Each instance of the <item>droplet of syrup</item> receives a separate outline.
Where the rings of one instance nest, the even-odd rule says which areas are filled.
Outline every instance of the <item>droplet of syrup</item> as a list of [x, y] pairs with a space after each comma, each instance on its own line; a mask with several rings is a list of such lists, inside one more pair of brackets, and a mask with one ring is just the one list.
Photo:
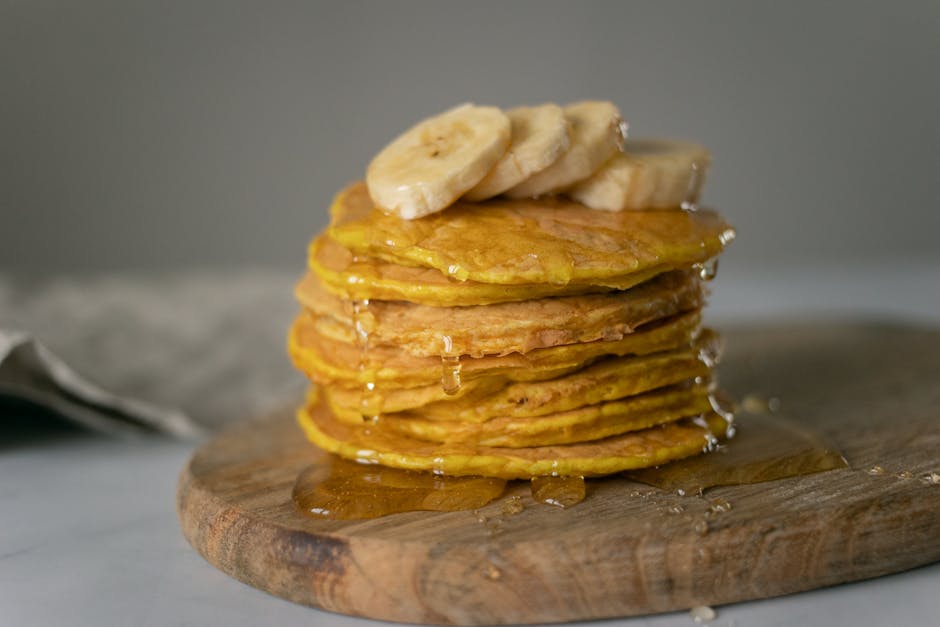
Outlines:
[[520, 496], [512, 496], [503, 503], [501, 507], [501, 511], [504, 515], [509, 516], [516, 515], [524, 511], [525, 507]]
[[460, 375], [461, 371], [460, 355], [454, 353], [453, 338], [448, 335], [442, 335], [442, 342], [441, 361], [442, 367], [441, 382], [443, 391], [449, 395], [457, 394], [461, 388], [461, 379]]
[[543, 503], [563, 508], [571, 507], [584, 500], [586, 493], [584, 477], [549, 477], [532, 477], [530, 487], [533, 500]]
[[713, 513], [725, 513], [731, 510], [732, 506], [730, 502], [723, 498], [718, 497], [709, 502], [709, 511]]
[[717, 276], [718, 264], [718, 258], [712, 258], [702, 263], [694, 264], [694, 268], [697, 269], [700, 278], [704, 281], [712, 281]]
[[442, 388], [446, 394], [451, 395], [457, 394], [461, 388], [461, 379], [460, 375], [461, 367], [459, 356], [441, 356], [442, 370], [442, 376], [441, 378]]

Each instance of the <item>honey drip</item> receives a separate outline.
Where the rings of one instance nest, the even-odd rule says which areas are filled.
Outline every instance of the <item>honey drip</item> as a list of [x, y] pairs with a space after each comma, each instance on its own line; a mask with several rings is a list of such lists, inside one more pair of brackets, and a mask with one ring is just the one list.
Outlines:
[[343, 520], [372, 518], [409, 511], [448, 511], [471, 510], [481, 507], [502, 495], [507, 484], [503, 479], [480, 477], [450, 477], [373, 465], [365, 465], [332, 456], [324, 456], [322, 461], [303, 470], [296, 480], [292, 495], [293, 501], [304, 513], [318, 518]]
[[717, 366], [720, 360], [721, 344], [717, 332], [711, 329], [706, 328], [701, 330], [697, 337], [696, 344], [698, 347], [698, 352], [697, 357], [704, 365], [711, 369]]
[[704, 281], [712, 281], [717, 276], [718, 266], [718, 258], [712, 258], [702, 263], [694, 264], [694, 267], [697, 271], [700, 278]]
[[719, 446], [713, 453], [675, 462], [659, 467], [631, 471], [624, 474], [629, 478], [664, 490], [682, 494], [699, 494], [709, 487], [751, 484], [848, 467], [848, 463], [842, 455], [830, 447], [819, 435], [792, 422], [767, 415], [750, 415], [738, 425], [738, 432], [731, 444]]
[[697, 204], [699, 192], [702, 182], [702, 168], [699, 163], [693, 162], [690, 167], [691, 170], [685, 198], [681, 204], [682, 209], [688, 211], [696, 211], [698, 208]]
[[460, 355], [454, 354], [453, 345], [453, 340], [451, 336], [445, 335], [442, 338], [442, 346], [441, 361], [442, 367], [441, 382], [443, 391], [449, 395], [455, 395], [461, 390], [461, 370]]
[[442, 388], [445, 393], [449, 395], [457, 394], [461, 388], [461, 379], [460, 375], [461, 367], [459, 356], [441, 356], [442, 368]]
[[583, 477], [534, 477], [531, 481], [531, 497], [537, 502], [564, 508], [571, 507], [584, 500], [586, 493], [586, 485]]
[[364, 319], [369, 310], [369, 299], [353, 300], [352, 318], [359, 355], [358, 371], [361, 385], [360, 410], [364, 421], [378, 422], [381, 412], [381, 400], [376, 391], [376, 370], [372, 363], [369, 350], [370, 340], [370, 335]]

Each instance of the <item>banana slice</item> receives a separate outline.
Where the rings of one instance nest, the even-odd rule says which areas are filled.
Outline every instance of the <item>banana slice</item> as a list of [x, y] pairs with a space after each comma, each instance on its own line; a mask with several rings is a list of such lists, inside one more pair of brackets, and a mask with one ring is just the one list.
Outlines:
[[515, 108], [505, 112], [511, 123], [511, 143], [508, 150], [486, 176], [464, 196], [469, 201], [480, 201], [496, 196], [517, 185], [535, 173], [543, 170], [556, 161], [569, 147], [569, 125], [562, 108], [554, 104], [545, 104], [540, 106]]
[[617, 154], [595, 174], [567, 191], [569, 196], [591, 208], [613, 211], [692, 207], [699, 196], [711, 158], [707, 148], [697, 144], [670, 140], [652, 139], [631, 139], [626, 141], [623, 153]]
[[570, 147], [551, 165], [506, 192], [511, 198], [529, 198], [557, 192], [589, 177], [596, 171], [621, 148], [625, 135], [626, 127], [616, 106], [612, 103], [604, 101], [586, 101], [569, 105], [563, 110], [571, 126]]
[[423, 121], [408, 130], [383, 149], [372, 161], [367, 169], [366, 180], [370, 196], [378, 207], [405, 219], [415, 219], [444, 209], [477, 184], [496, 164], [505, 152], [509, 144], [511, 133], [510, 120], [499, 108], [465, 104]]

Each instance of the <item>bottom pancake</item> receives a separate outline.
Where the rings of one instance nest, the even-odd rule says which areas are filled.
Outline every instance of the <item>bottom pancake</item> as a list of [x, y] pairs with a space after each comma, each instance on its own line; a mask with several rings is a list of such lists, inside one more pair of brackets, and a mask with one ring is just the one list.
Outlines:
[[350, 426], [337, 420], [314, 388], [307, 402], [298, 412], [298, 420], [309, 440], [319, 447], [342, 457], [368, 463], [456, 476], [480, 475], [513, 479], [526, 479], [536, 476], [596, 476], [653, 466], [701, 453], [715, 437], [723, 438], [729, 430], [729, 422], [711, 411], [701, 419], [687, 419], [586, 443], [513, 449], [461, 444], [436, 444], [385, 431], [377, 425]]

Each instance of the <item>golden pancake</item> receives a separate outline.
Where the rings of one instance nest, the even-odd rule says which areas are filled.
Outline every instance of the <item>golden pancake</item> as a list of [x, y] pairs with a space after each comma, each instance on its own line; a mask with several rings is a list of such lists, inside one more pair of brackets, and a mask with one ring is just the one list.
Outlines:
[[[706, 413], [711, 410], [707, 382], [693, 385], [674, 386], [623, 399], [595, 404], [536, 417], [496, 417], [484, 422], [470, 422], [429, 420], [422, 417], [420, 409], [413, 412], [384, 415], [379, 419], [377, 427], [421, 440], [444, 443], [458, 443], [511, 448], [531, 447], [586, 442]], [[339, 419], [335, 409], [331, 406], [334, 415]]]
[[375, 209], [364, 183], [353, 183], [336, 197], [331, 210], [330, 236], [355, 254], [370, 255], [403, 266], [431, 267], [452, 278], [504, 285], [543, 283], [563, 286], [571, 282], [592, 282], [642, 272], [658, 267], [688, 267], [715, 257], [735, 234], [729, 225], [714, 211], [598, 211], [560, 197], [531, 200], [498, 199], [481, 203], [457, 202], [445, 211], [416, 220], [403, 220]]
[[375, 299], [400, 300], [435, 306], [459, 306], [482, 305], [556, 296], [628, 289], [673, 268], [663, 265], [619, 277], [611, 277], [591, 283], [573, 282], [563, 285], [540, 284], [504, 285], [454, 280], [433, 269], [397, 265], [363, 255], [355, 255], [325, 234], [321, 234], [310, 244], [308, 265], [311, 271], [321, 278], [327, 290], [340, 297], [351, 300]]
[[456, 420], [473, 423], [484, 422], [496, 417], [530, 418], [565, 411], [588, 405], [625, 398], [698, 377], [704, 379], [710, 377], [710, 369], [699, 357], [697, 350], [678, 350], [644, 356], [610, 357], [561, 377], [547, 380], [509, 383], [497, 391], [485, 389], [474, 390], [457, 398], [452, 397], [420, 406], [420, 412], [425, 418], [433, 420]]
[[[461, 388], [452, 394], [446, 393], [439, 380], [429, 385], [408, 388], [394, 387], [379, 387], [371, 393], [370, 403], [383, 413], [391, 413], [424, 407], [437, 402], [456, 401], [470, 395], [483, 398], [504, 388], [509, 382], [506, 378], [499, 376], [488, 376], [462, 382]], [[361, 422], [363, 414], [358, 410], [362, 409], [363, 399], [363, 386], [358, 383], [347, 384], [335, 383], [329, 386], [330, 397], [338, 406], [357, 409], [356, 422]]]
[[[423, 402], [415, 402], [408, 390], [398, 398], [405, 398], [404, 407], [376, 400], [370, 410], [379, 409], [383, 415], [418, 408], [422, 417], [431, 420], [481, 422], [497, 417], [530, 418], [636, 395], [689, 380], [707, 379], [711, 372], [701, 355], [717, 353], [717, 337], [706, 333], [706, 338], [697, 340], [695, 348], [657, 353], [647, 356], [607, 357], [593, 364], [556, 378], [541, 381], [511, 382], [502, 377], [486, 377], [464, 384], [456, 393], [429, 401], [431, 389], [443, 392], [440, 385], [414, 389], [420, 395], [426, 395]], [[356, 425], [363, 420], [363, 391], [361, 387], [352, 388], [333, 385], [323, 390], [338, 418]]]
[[353, 427], [335, 420], [326, 403], [317, 401], [315, 392], [298, 413], [298, 421], [309, 439], [319, 447], [348, 459], [406, 469], [432, 471], [436, 473], [458, 476], [478, 475], [516, 479], [526, 479], [536, 476], [596, 476], [657, 465], [699, 453], [718, 437], [724, 437], [728, 426], [726, 420], [711, 412], [699, 420], [687, 419], [586, 443], [512, 449], [461, 444], [443, 444], [427, 442], [372, 428], [368, 425]]
[[[318, 331], [314, 321], [304, 314], [295, 319], [289, 334], [288, 351], [296, 367], [317, 383], [351, 386], [374, 383], [378, 392], [392, 388], [409, 388], [441, 384], [442, 359], [433, 357], [415, 357], [391, 347], [381, 346], [369, 347], [366, 355], [356, 346], [327, 337]], [[515, 353], [499, 356], [460, 359], [461, 380], [465, 382], [484, 377], [500, 376], [513, 381], [541, 380], [553, 378], [576, 370], [605, 356], [644, 355], [687, 346], [698, 329], [699, 313], [693, 311], [642, 327], [618, 340], [581, 343], [533, 350], [525, 354]], [[364, 357], [369, 361], [368, 367], [360, 368]]]
[[480, 306], [452, 307], [447, 308], [413, 304], [401, 301], [374, 301], [354, 304], [330, 294], [315, 275], [309, 273], [295, 288], [296, 295], [301, 304], [316, 315], [329, 317], [343, 324], [342, 328], [324, 323], [319, 329], [325, 335], [351, 343], [357, 342], [357, 331], [372, 346], [383, 344], [399, 347], [410, 354], [419, 356], [462, 355], [477, 357], [489, 354], [499, 355], [573, 343], [620, 339], [641, 325], [685, 311], [700, 308], [703, 302], [701, 279], [691, 272], [669, 272], [661, 275], [630, 290], [596, 294], [563, 296]]

